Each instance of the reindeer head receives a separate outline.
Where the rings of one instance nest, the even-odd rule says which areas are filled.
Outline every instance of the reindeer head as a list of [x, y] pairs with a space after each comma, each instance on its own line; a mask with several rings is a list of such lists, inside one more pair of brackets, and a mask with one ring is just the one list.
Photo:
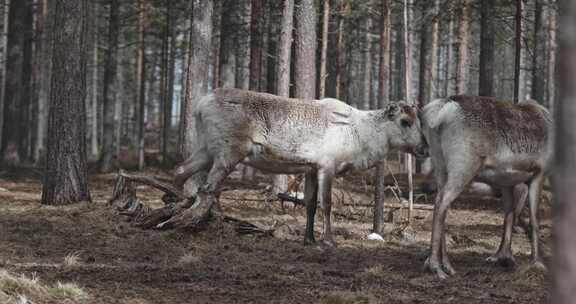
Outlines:
[[387, 133], [391, 147], [413, 154], [417, 157], [428, 157], [428, 146], [421, 129], [420, 121], [418, 115], [418, 110], [415, 106], [409, 105], [402, 101], [398, 102], [390, 102], [380, 113], [380, 119], [385, 121], [386, 128], [385, 131]]

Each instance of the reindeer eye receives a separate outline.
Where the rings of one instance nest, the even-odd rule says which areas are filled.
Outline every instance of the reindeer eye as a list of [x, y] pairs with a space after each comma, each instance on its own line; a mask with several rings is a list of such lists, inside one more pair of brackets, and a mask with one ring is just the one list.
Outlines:
[[404, 128], [410, 128], [411, 126], [411, 125], [410, 121], [406, 120], [407, 119], [402, 119], [400, 122], [401, 126]]

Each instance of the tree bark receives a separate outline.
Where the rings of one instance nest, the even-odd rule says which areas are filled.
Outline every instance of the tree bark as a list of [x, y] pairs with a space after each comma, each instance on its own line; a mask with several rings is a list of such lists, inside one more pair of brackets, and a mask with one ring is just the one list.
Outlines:
[[193, 116], [195, 104], [201, 97], [207, 93], [208, 87], [208, 71], [210, 63], [210, 53], [212, 49], [212, 27], [213, 1], [194, 0], [193, 7], [192, 39], [191, 43], [192, 47], [190, 61], [188, 68], [188, 85], [186, 103], [186, 111], [184, 123], [185, 141], [184, 151], [187, 157], [191, 154], [195, 139], [194, 116]]
[[55, 13], [52, 49], [52, 75], [50, 95], [50, 108], [49, 113], [47, 158], [41, 204], [61, 205], [91, 200], [87, 184], [85, 99], [86, 95], [86, 69], [88, 57], [88, 44], [90, 19], [93, 15], [89, 12], [90, 5], [88, 0], [55, 0]]
[[470, 60], [469, 60], [470, 16], [470, 0], [463, 0], [460, 9], [458, 39], [459, 40], [458, 47], [457, 90], [457, 94], [468, 94]]
[[311, 0], [301, 0], [300, 5], [296, 7], [296, 40], [295, 63], [295, 97], [310, 100], [314, 100], [316, 96], [316, 48], [317, 44], [316, 35], [316, 14], [315, 1]]
[[364, 46], [362, 74], [363, 78], [362, 83], [362, 100], [360, 104], [361, 108], [367, 110], [371, 109], [370, 102], [371, 80], [372, 59], [371, 50], [372, 41], [371, 38], [371, 32], [372, 22], [371, 18], [369, 14], [365, 15], [364, 31], [365, 29]]
[[[279, 51], [277, 89], [277, 95], [285, 97], [289, 97], [290, 85], [290, 76], [291, 58], [293, 26], [294, 8], [294, 0], [283, 0], [284, 4], [282, 18]], [[275, 175], [273, 182], [273, 194], [283, 193], [287, 190], [288, 184], [288, 179], [286, 175]]]
[[262, 0], [251, 0], [250, 42], [250, 61], [249, 84], [249, 89], [253, 91], [259, 91], [261, 90], [260, 86], [262, 67], [261, 68], [262, 60], [262, 43], [263, 45], [262, 36], [263, 4]]
[[557, 64], [556, 60], [557, 44], [556, 40], [557, 22], [557, 10], [555, 4], [550, 3], [548, 9], [548, 52], [547, 75], [547, 91], [548, 89], [547, 97], [547, 101], [543, 103], [547, 106], [553, 111], [555, 107], [556, 101], [556, 79], [557, 75], [556, 68]]
[[328, 28], [330, 20], [329, 21], [330, 15], [330, 0], [324, 0], [323, 7], [322, 39], [321, 52], [320, 66], [319, 93], [319, 97], [322, 98], [325, 96], [326, 92], [327, 66], [327, 60], [328, 38]]
[[545, 16], [543, 13], [544, 0], [536, 0], [535, 11], [534, 45], [533, 58], [532, 83], [531, 98], [541, 103], [545, 102], [545, 83], [546, 75], [545, 77], [546, 53], [546, 23]]
[[544, 102], [545, 78], [544, 69], [546, 54], [546, 33], [544, 15], [542, 11], [545, 0], [535, 0], [536, 4], [534, 12], [534, 48], [532, 66], [532, 87], [531, 98], [536, 100], [539, 102]]
[[519, 102], [520, 84], [520, 71], [521, 67], [520, 65], [521, 61], [522, 43], [522, 20], [523, 0], [516, 0], [516, 6], [515, 39], [515, 58], [514, 81], [514, 99], [513, 97], [514, 102]]
[[554, 167], [554, 176], [553, 181], [555, 193], [553, 236], [554, 236], [554, 257], [552, 261], [552, 271], [553, 283], [551, 303], [560, 304], [572, 304], [576, 298], [576, 233], [576, 205], [573, 201], [576, 197], [576, 119], [576, 82], [574, 76], [576, 72], [576, 1], [562, 1], [560, 5], [562, 30], [559, 35], [560, 51], [560, 92], [560, 98], [555, 110], [556, 131]]
[[[391, 27], [390, 4], [389, 0], [381, 0], [381, 10], [380, 33], [379, 73], [378, 86], [378, 92], [379, 108], [384, 108], [389, 101], [390, 75], [390, 37]], [[373, 222], [373, 232], [380, 234], [383, 234], [384, 226], [384, 212], [385, 190], [385, 159], [384, 162], [377, 165], [376, 169], [374, 217]]]
[[115, 130], [114, 117], [116, 106], [117, 77], [119, 28], [119, 8], [120, 4], [118, 0], [110, 0], [108, 34], [108, 47], [105, 54], [103, 87], [104, 107], [104, 128], [103, 141], [99, 166], [100, 172], [110, 172], [113, 168], [113, 163], [115, 136]]
[[480, 52], [479, 75], [479, 95], [484, 96], [494, 96], [495, 51], [495, 37], [494, 14], [495, 0], [483, 0], [481, 3], [481, 39]]
[[2, 132], [2, 161], [7, 164], [15, 165], [24, 160], [26, 152], [26, 140], [28, 132], [28, 108], [30, 104], [30, 92], [32, 61], [32, 31], [33, 24], [32, 1], [28, 0], [11, 0], [9, 9], [7, 55], [6, 62], [6, 77], [4, 80], [5, 89], [4, 108], [4, 118]]
[[42, 0], [40, 3], [40, 11], [37, 12], [38, 20], [39, 40], [37, 44], [37, 52], [39, 52], [39, 73], [37, 81], [37, 88], [38, 92], [37, 99], [37, 107], [38, 111], [37, 115], [36, 134], [33, 156], [34, 162], [38, 163], [43, 157], [46, 151], [46, 139], [48, 103], [50, 82], [51, 47], [49, 43], [50, 39], [50, 32], [52, 29], [52, 15], [49, 15], [48, 4], [48, 0]]
[[349, 8], [348, 3], [343, 1], [340, 5], [338, 21], [338, 33], [336, 53], [337, 60], [336, 58], [337, 65], [336, 74], [336, 98], [342, 100], [346, 100], [346, 45], [344, 36], [345, 28], [345, 16]]
[[138, 39], [137, 62], [137, 92], [136, 103], [138, 107], [137, 124], [138, 169], [143, 170], [145, 163], [144, 151], [145, 147], [145, 104], [146, 98], [145, 94], [146, 90], [146, 46], [145, 35], [147, 24], [147, 5], [146, 0], [138, 0], [139, 7], [138, 28]]
[[98, 96], [99, 82], [99, 41], [98, 2], [95, 5], [95, 16], [94, 21], [93, 36], [94, 42], [93, 59], [92, 82], [91, 115], [91, 126], [90, 130], [91, 134], [90, 139], [90, 153], [94, 158], [98, 157], [99, 152], [98, 137], [98, 108], [99, 100]]

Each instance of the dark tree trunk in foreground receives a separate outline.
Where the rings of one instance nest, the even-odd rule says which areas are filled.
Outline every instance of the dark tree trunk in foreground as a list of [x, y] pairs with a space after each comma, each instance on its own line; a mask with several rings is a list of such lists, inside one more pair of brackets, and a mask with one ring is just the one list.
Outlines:
[[[391, 30], [390, 5], [389, 0], [381, 0], [380, 43], [379, 66], [379, 86], [378, 93], [379, 107], [382, 108], [388, 103], [389, 98], [390, 76], [390, 36]], [[380, 234], [382, 234], [384, 229], [384, 212], [385, 190], [385, 164], [384, 162], [376, 166], [375, 199], [373, 226], [373, 232]]]
[[494, 96], [494, 84], [495, 62], [495, 40], [494, 11], [494, 7], [495, 5], [494, 0], [483, 0], [481, 3], [481, 36], [479, 74], [479, 95], [484, 96]]
[[30, 90], [32, 66], [32, 8], [33, 4], [31, 0], [10, 0], [8, 34], [6, 65], [6, 73], [4, 99], [4, 113], [2, 141], [2, 161], [13, 165], [19, 163], [25, 159], [25, 150], [28, 126], [28, 109], [30, 102]]
[[119, 27], [119, 0], [110, 0], [108, 34], [108, 48], [105, 55], [104, 78], [103, 99], [104, 97], [104, 125], [103, 142], [101, 156], [98, 169], [102, 172], [110, 172], [113, 167], [113, 161], [115, 137], [115, 129], [114, 120], [117, 85], [117, 59], [118, 49]]
[[311, 0], [302, 0], [296, 8], [296, 37], [295, 66], [295, 97], [312, 100], [316, 98], [316, 50], [317, 43], [316, 36], [316, 14], [315, 1]]
[[553, 283], [552, 304], [572, 304], [576, 298], [576, 233], [576, 184], [576, 119], [576, 82], [574, 76], [576, 72], [576, 1], [561, 1], [560, 12], [562, 12], [562, 31], [560, 35], [560, 71], [560, 97], [556, 112], [556, 134], [554, 174], [555, 208], [554, 238], [553, 273]]
[[91, 200], [87, 182], [86, 147], [86, 119], [85, 108], [86, 86], [86, 70], [88, 54], [89, 24], [91, 24], [89, 18], [94, 15], [89, 13], [90, 0], [56, 0], [52, 50], [52, 75], [49, 105], [50, 104], [48, 128], [48, 136], [47, 159], [42, 196], [42, 204], [55, 205], [61, 205]]

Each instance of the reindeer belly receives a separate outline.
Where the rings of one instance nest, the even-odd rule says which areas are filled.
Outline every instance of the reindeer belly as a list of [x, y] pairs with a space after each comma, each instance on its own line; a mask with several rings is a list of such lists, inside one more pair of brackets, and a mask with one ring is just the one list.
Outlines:
[[531, 172], [532, 171], [519, 170], [512, 168], [485, 168], [481, 169], [476, 178], [477, 181], [483, 182], [491, 185], [498, 186], [512, 186], [529, 181], [535, 173]]
[[282, 147], [265, 144], [254, 144], [251, 152], [243, 161], [243, 163], [269, 173], [283, 173], [287, 174], [304, 173], [312, 171], [315, 167], [313, 161], [303, 153], [296, 151], [291, 151]]

